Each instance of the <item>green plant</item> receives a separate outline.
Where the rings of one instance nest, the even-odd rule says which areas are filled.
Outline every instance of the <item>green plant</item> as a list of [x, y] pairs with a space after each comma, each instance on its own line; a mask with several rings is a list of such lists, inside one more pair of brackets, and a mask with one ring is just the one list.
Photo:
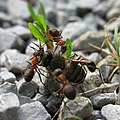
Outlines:
[[[46, 19], [45, 21], [46, 18], [44, 6], [42, 2], [39, 3], [41, 4], [39, 4], [37, 12], [35, 13], [31, 5], [28, 2], [28, 8], [31, 16], [33, 20], [33, 23], [29, 22], [28, 25], [29, 28], [34, 37], [40, 41], [42, 43], [46, 44], [47, 48], [48, 49], [53, 50], [54, 48], [54, 44], [52, 43], [56, 42], [54, 38], [50, 33], [50, 31], [52, 31], [46, 23]], [[72, 51], [72, 45], [71, 40], [67, 38], [64, 42], [65, 42], [64, 44], [66, 47], [66, 49], [63, 54], [64, 56], [69, 57], [71, 55]], [[59, 39], [59, 41], [57, 40], [58, 43], [60, 40], [60, 42], [63, 41], [61, 38], [57, 38]], [[55, 31], [56, 30], [56, 32], [57, 32], [61, 35], [59, 32], [60, 31], [58, 31], [55, 29], [52, 29]], [[58, 37], [58, 35], [54, 36], [56, 37], [56, 36]], [[41, 11], [43, 12], [40, 12]]]
[[[105, 38], [103, 43], [101, 47], [100, 47], [90, 44], [91, 46], [105, 53], [106, 53], [106, 57], [99, 62], [98, 65], [99, 67], [103, 64], [108, 60], [112, 61], [108, 64], [108, 65], [114, 68], [111, 74], [108, 78], [108, 81], [110, 81], [113, 76], [120, 68], [120, 38], [118, 34], [118, 27], [117, 23], [114, 30], [113, 41], [111, 38], [109, 34], [108, 27], [111, 22], [117, 18], [114, 18], [110, 20], [104, 27], [105, 34]], [[105, 44], [109, 51], [108, 52], [104, 50], [103, 45], [104, 47], [104, 43]]]

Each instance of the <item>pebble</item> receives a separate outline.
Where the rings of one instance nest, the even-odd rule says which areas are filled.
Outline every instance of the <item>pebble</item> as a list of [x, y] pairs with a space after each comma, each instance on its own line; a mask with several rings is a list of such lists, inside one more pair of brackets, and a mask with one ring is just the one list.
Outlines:
[[18, 110], [20, 105], [18, 97], [13, 93], [4, 93], [6, 94], [1, 94], [0, 97], [0, 120], [17, 120], [17, 110]]
[[114, 17], [119, 17], [120, 15], [120, 8], [114, 8], [110, 9], [107, 13], [107, 15], [106, 15], [108, 20], [109, 20]]
[[3, 22], [12, 22], [13, 19], [10, 15], [3, 12], [0, 12], [0, 21]]
[[28, 39], [32, 36], [30, 30], [29, 29], [25, 27], [20, 25], [16, 25], [16, 26], [5, 29], [10, 32], [14, 33], [23, 39]]
[[101, 113], [102, 115], [105, 119], [106, 120], [120, 120], [120, 105], [117, 105], [109, 104], [105, 106], [101, 109]]
[[30, 98], [26, 96], [24, 96], [18, 95], [18, 98], [21, 106], [22, 105], [28, 103], [34, 102], [35, 101]]
[[7, 5], [6, 4], [7, 0], [0, 0], [0, 11], [2, 11], [6, 12], [7, 10]]
[[68, 23], [63, 30], [62, 35], [64, 39], [68, 38], [69, 35], [69, 39], [73, 40], [88, 30], [88, 26], [84, 23], [86, 22], [79, 21], [77, 22]]
[[75, 115], [79, 117], [86, 118], [92, 113], [93, 109], [92, 103], [91, 102], [88, 98], [80, 96], [77, 96], [75, 99], [68, 102], [66, 104], [67, 107], [64, 108], [64, 118], [63, 116], [64, 119], [62, 120], [71, 119], [73, 118], [72, 115]]
[[51, 120], [51, 117], [49, 113], [48, 115], [48, 113], [42, 104], [38, 101], [30, 103], [28, 103], [21, 105], [19, 110], [18, 111], [18, 120], [35, 120], [33, 119], [38, 120]]
[[4, 66], [10, 71], [14, 73], [21, 73], [21, 69], [22, 70], [28, 66], [26, 65], [28, 65], [26, 61], [29, 61], [29, 56], [26, 55], [21, 53], [15, 49], [7, 49], [1, 54], [0, 59], [1, 63], [0, 63], [3, 67]]
[[103, 19], [105, 17], [107, 12], [109, 11], [113, 4], [114, 0], [110, 0], [106, 1], [102, 1], [94, 7], [93, 7], [92, 11], [94, 11], [92, 12], [102, 17]]
[[115, 94], [113, 93], [100, 93], [102, 94], [97, 94], [90, 97], [90, 99], [93, 105], [93, 107], [97, 109], [97, 108], [101, 108], [106, 105], [109, 104], [114, 104], [115, 102]]
[[74, 6], [75, 4], [76, 8], [76, 12], [78, 16], [83, 16], [91, 11], [92, 8], [96, 6], [99, 2], [99, 0], [96, 0], [91, 2], [91, 0], [85, 0], [87, 1], [82, 0], [78, 0], [80, 1], [72, 2]]
[[9, 82], [5, 82], [1, 85], [0, 86], [0, 95], [4, 93], [8, 93], [11, 92], [17, 94], [17, 89], [16, 85]]
[[32, 98], [36, 95], [38, 89], [38, 85], [34, 82], [32, 81], [30, 82], [23, 82], [18, 89], [19, 94], [23, 96], [26, 96]]
[[27, 7], [27, 2], [22, 0], [17, 0], [17, 3], [16, 0], [8, 0], [7, 4], [8, 6], [8, 11], [10, 15], [16, 18], [28, 19], [30, 16], [30, 14]]
[[0, 53], [7, 49], [11, 48], [15, 48], [21, 50], [24, 48], [21, 46], [25, 45], [23, 44], [23, 40], [21, 38], [14, 34], [5, 30], [6, 29], [0, 28], [0, 44], [1, 42], [0, 47]]
[[99, 75], [100, 74], [96, 72], [90, 73], [92, 72], [88, 72], [85, 79], [83, 83], [84, 89], [84, 91], [86, 91], [94, 89], [97, 87], [99, 87], [102, 83], [102, 81]]
[[2, 72], [0, 72], [0, 78], [1, 78], [5, 81], [3, 82], [7, 82], [14, 83], [16, 79], [16, 77], [12, 72], [4, 71]]
[[95, 64], [99, 63], [102, 59], [101, 53], [100, 55], [98, 52], [94, 52], [92, 53], [88, 56], [87, 57], [88, 59], [95, 62]]
[[75, 40], [73, 42], [73, 50], [81, 50], [85, 52], [92, 52], [97, 51], [97, 50], [90, 46], [89, 43], [90, 43], [97, 46], [101, 46], [102, 42], [103, 44], [104, 36], [104, 32], [103, 31], [97, 32], [95, 32], [89, 31], [81, 35]]
[[103, 118], [101, 114], [101, 111], [97, 110], [93, 110], [93, 112], [91, 114], [86, 120], [101, 120]]

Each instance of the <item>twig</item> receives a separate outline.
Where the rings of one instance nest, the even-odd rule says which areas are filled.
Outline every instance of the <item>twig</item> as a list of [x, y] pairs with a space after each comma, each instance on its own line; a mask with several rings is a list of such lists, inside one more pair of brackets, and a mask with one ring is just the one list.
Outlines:
[[87, 91], [83, 93], [79, 93], [78, 96], [82, 96], [89, 97], [98, 93], [112, 92], [114, 91], [116, 87], [118, 87], [119, 84], [117, 83], [115, 84], [106, 84], [96, 88], [92, 90]]

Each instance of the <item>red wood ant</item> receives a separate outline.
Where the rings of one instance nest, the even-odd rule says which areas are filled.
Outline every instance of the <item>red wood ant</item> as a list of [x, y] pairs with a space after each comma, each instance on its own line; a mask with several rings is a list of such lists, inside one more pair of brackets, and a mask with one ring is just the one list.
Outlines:
[[42, 59], [44, 54], [44, 50], [42, 46], [41, 45], [39, 46], [35, 43], [32, 44], [34, 44], [38, 47], [39, 47], [39, 50], [36, 49], [30, 46], [30, 47], [36, 51], [33, 53], [33, 57], [29, 60], [31, 60], [31, 62], [26, 61], [31, 65], [22, 71], [23, 72], [23, 76], [26, 82], [30, 82], [32, 80], [35, 73], [36, 71], [39, 76], [41, 83], [45, 86], [43, 82], [42, 81], [41, 75], [39, 74], [41, 74], [46, 77], [45, 75], [41, 73], [41, 70], [37, 67], [42, 65], [40, 63]]
[[58, 82], [62, 84], [63, 85], [62, 88], [57, 91], [57, 93], [64, 93], [64, 94], [68, 99], [73, 100], [76, 96], [76, 89], [70, 84], [69, 83], [65, 76], [62, 72], [62, 70], [58, 68], [59, 69], [55, 69], [54, 71], [54, 75], [58, 78], [56, 78]]

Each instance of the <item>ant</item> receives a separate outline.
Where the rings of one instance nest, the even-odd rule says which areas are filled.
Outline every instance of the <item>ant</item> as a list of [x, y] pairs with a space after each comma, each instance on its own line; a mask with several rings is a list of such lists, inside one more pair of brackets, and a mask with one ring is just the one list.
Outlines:
[[73, 100], [76, 96], [76, 90], [72, 85], [68, 83], [68, 81], [65, 76], [62, 72], [63, 71], [59, 68], [58, 68], [54, 70], [54, 75], [56, 76], [56, 80], [63, 85], [62, 88], [57, 91], [57, 93], [60, 93], [58, 94], [63, 93], [64, 93], [64, 94], [68, 99]]
[[40, 46], [33, 42], [33, 44], [35, 44], [38, 48], [39, 46], [39, 50], [35, 49], [34, 47], [30, 46], [33, 50], [34, 49], [35, 52], [33, 53], [33, 57], [30, 59], [31, 61], [32, 62], [26, 61], [32, 66], [28, 67], [22, 71], [23, 75], [24, 78], [26, 82], [30, 82], [32, 80], [35, 73], [36, 71], [39, 76], [41, 83], [45, 86], [43, 82], [42, 81], [41, 75], [39, 74], [41, 74], [46, 77], [48, 76], [46, 76], [42, 73], [41, 72], [39, 68], [37, 67], [42, 65], [40, 64], [39, 66], [39, 64], [41, 61], [44, 55], [44, 50], [42, 46], [41, 47], [41, 43]]
[[[96, 66], [95, 62], [91, 61], [82, 56], [80, 56], [77, 59], [74, 59], [72, 58], [70, 60], [73, 64], [80, 64], [82, 68], [81, 70], [83, 72], [83, 75], [85, 79], [85, 76], [86, 76], [87, 71], [86, 68], [84, 67], [84, 65], [87, 66], [88, 69], [90, 72], [95, 72], [96, 69], [98, 69], [99, 70], [100, 77], [102, 81], [104, 83], [104, 81], [100, 69]], [[75, 55], [74, 55], [75, 56]], [[78, 55], [77, 56], [78, 56]], [[75, 58], [75, 57], [74, 57]], [[84, 74], [85, 73], [85, 74]]]
[[63, 54], [66, 50], [65, 41], [62, 40], [62, 35], [61, 37], [62, 32], [57, 30], [58, 29], [50, 29], [48, 25], [47, 26], [47, 32], [46, 32], [49, 39], [51, 39], [55, 42], [56, 42], [57, 45], [55, 49], [56, 50], [58, 46], [61, 46], [61, 51]]

